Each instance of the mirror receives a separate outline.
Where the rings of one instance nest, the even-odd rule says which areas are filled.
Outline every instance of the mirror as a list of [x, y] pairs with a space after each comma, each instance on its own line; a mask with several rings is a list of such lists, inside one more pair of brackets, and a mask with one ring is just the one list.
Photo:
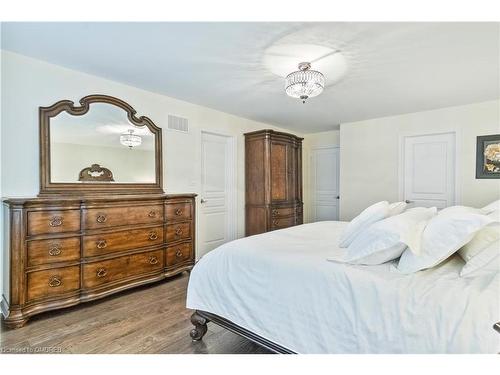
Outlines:
[[135, 110], [120, 99], [102, 95], [91, 95], [80, 100], [81, 107], [75, 107], [71, 101], [61, 101], [50, 107], [40, 108], [41, 124], [41, 168], [42, 178], [41, 195], [50, 192], [63, 192], [66, 188], [72, 191], [117, 191], [124, 192], [128, 189], [148, 190], [161, 188], [161, 131], [146, 117], [135, 118]]
[[[146, 126], [138, 127], [129, 121], [126, 112], [120, 108], [109, 104], [96, 103], [91, 105], [88, 113], [84, 116], [72, 116], [65, 111], [53, 118], [50, 125], [50, 158], [51, 182], [58, 183], [86, 183], [90, 182], [131, 183], [155, 183], [155, 164], [154, 135]], [[92, 171], [80, 173], [84, 169], [92, 167], [94, 164], [111, 171], [111, 177], [96, 168]]]

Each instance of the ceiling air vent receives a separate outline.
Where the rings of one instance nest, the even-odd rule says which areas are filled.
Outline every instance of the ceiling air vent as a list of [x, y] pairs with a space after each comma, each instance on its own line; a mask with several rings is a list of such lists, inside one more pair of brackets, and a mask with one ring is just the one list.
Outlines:
[[173, 130], [179, 131], [183, 132], [188, 133], [189, 127], [188, 123], [188, 119], [172, 115], [168, 115], [168, 129]]

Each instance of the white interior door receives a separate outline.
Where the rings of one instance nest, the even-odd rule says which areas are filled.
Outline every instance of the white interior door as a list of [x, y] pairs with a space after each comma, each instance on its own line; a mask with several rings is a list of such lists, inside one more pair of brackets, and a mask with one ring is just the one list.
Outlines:
[[197, 253], [198, 258], [224, 243], [234, 239], [236, 221], [234, 207], [235, 180], [234, 167], [234, 140], [230, 137], [206, 132], [202, 132], [201, 147], [201, 190], [199, 216], [199, 237]]
[[339, 202], [339, 148], [331, 146], [312, 150], [311, 159], [311, 169], [312, 213], [312, 221], [338, 220]]
[[456, 172], [455, 151], [455, 133], [410, 136], [404, 137], [403, 146], [403, 167], [402, 178], [400, 189], [403, 195], [403, 199], [409, 201], [412, 207], [418, 206], [429, 207], [435, 206], [439, 209], [455, 204], [456, 199], [455, 194], [455, 176]]

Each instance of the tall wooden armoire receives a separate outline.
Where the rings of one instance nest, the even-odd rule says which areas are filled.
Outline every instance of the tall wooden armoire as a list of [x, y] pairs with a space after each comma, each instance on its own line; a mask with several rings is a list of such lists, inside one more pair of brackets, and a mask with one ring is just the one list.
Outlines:
[[268, 130], [262, 130], [245, 134], [245, 164], [246, 186], [246, 236], [253, 235], [277, 229], [281, 229], [303, 223], [302, 178], [302, 139], [292, 134]]

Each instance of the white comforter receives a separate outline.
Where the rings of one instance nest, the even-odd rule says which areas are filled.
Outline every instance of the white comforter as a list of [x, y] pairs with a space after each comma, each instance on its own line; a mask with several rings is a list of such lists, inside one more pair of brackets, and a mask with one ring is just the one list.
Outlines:
[[500, 353], [500, 335], [491, 326], [500, 319], [500, 274], [469, 279], [459, 278], [459, 272], [464, 263], [458, 256], [435, 268], [410, 275], [401, 275], [390, 263], [377, 266], [355, 266], [327, 261], [328, 257], [341, 251], [337, 246], [339, 234], [347, 223], [341, 222], [319, 222], [240, 239], [226, 244], [205, 255], [193, 269], [188, 286], [187, 307], [211, 312], [282, 346], [299, 353]]

